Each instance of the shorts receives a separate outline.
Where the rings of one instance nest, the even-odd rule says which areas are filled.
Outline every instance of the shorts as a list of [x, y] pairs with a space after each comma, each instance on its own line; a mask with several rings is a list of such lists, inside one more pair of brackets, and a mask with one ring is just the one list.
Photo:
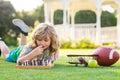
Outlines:
[[6, 57], [6, 61], [11, 62], [16, 62], [18, 57], [19, 57], [19, 55], [22, 50], [24, 46], [21, 46], [11, 51], [10, 52], [8, 56]]

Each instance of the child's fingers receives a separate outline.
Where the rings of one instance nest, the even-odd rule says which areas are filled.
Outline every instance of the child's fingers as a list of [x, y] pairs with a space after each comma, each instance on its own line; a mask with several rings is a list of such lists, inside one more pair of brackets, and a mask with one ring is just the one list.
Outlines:
[[41, 49], [42, 49], [42, 46], [37, 46]]
[[41, 53], [42, 51], [43, 53], [43, 49], [42, 46], [38, 46], [38, 47]]

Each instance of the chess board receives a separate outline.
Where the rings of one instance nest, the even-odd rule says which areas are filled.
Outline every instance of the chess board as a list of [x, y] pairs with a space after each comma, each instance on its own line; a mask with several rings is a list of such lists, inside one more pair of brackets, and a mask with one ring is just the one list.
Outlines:
[[49, 69], [53, 67], [54, 67], [54, 65], [52, 61], [50, 60], [40, 60], [36, 58], [32, 60], [27, 60], [22, 63], [20, 62], [17, 63], [16, 68], [40, 68]]

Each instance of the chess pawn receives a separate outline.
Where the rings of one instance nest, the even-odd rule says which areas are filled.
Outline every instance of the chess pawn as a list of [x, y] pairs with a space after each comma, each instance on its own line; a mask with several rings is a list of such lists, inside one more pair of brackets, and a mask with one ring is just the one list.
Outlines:
[[33, 58], [31, 61], [32, 66], [36, 65], [35, 64], [35, 62]]
[[40, 60], [37, 60], [38, 67], [39, 66], [41, 65]]
[[23, 66], [26, 66], [26, 61], [24, 61]]
[[45, 66], [45, 60], [43, 58], [42, 62], [42, 66]]
[[42, 63], [42, 60], [38, 60], [40, 61], [40, 65], [44, 65]]
[[38, 62], [37, 58], [33, 59], [35, 60], [35, 65], [38, 66]]
[[22, 66], [22, 63], [20, 62], [17, 63], [19, 64], [17, 65]]
[[33, 65], [32, 64], [31, 60], [29, 60], [28, 63], [29, 66]]
[[48, 66], [50, 66], [52, 61], [50, 60], [48, 60]]
[[45, 60], [45, 66], [48, 66], [48, 60]]
[[33, 59], [33, 66], [37, 65], [36, 64], [36, 61]]
[[28, 62], [30, 60], [26, 60], [24, 63], [25, 66], [28, 66], [29, 65]]

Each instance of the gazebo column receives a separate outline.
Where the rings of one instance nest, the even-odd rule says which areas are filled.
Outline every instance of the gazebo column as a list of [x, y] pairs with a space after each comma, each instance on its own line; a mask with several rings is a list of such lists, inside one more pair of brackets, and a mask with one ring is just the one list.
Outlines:
[[75, 12], [72, 11], [71, 16], [71, 29], [70, 27], [71, 31], [70, 29], [70, 35], [72, 39], [73, 42], [75, 39], [75, 24], [74, 26], [75, 22], [75, 19], [74, 21], [75, 17]]
[[54, 24], [54, 11], [55, 10], [51, 9], [51, 13], [50, 18], [51, 24]]
[[117, 20], [117, 47], [120, 47], [120, 7], [117, 12], [117, 17], [118, 15]]
[[49, 20], [49, 2], [44, 2], [44, 14], [45, 22], [47, 23], [51, 22]]
[[96, 3], [96, 10], [97, 8], [96, 15], [97, 15], [96, 18], [96, 42], [97, 44], [101, 44], [101, 4], [98, 0]]
[[63, 23], [64, 29], [65, 39], [67, 37], [68, 33], [67, 29], [68, 31], [67, 20], [67, 1], [65, 0], [63, 0], [62, 4], [63, 10]]
[[68, 9], [67, 16], [67, 23], [70, 24], [70, 13]]

